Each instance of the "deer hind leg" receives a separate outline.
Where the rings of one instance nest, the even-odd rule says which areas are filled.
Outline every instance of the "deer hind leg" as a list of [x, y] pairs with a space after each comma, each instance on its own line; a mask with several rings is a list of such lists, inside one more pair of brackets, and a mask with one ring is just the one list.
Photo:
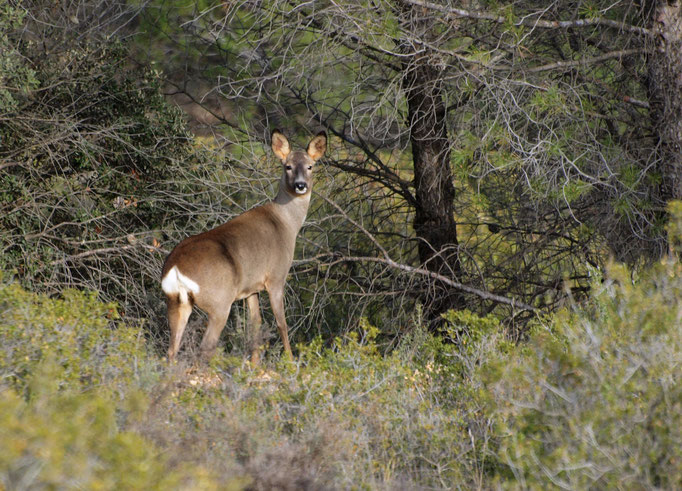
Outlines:
[[168, 355], [169, 360], [173, 360], [178, 352], [183, 334], [192, 310], [192, 305], [188, 302], [181, 302], [178, 295], [167, 296], [167, 315], [171, 334]]
[[289, 342], [288, 335], [288, 330], [284, 310], [284, 285], [268, 287], [268, 292], [272, 309], [282, 341], [285, 353], [289, 359], [293, 359], [293, 356]]
[[208, 317], [208, 324], [200, 346], [201, 354], [203, 358], [208, 359], [213, 355], [217, 346], [221, 332], [224, 328], [230, 313], [231, 303], [226, 308], [206, 310]]
[[262, 348], [262, 340], [261, 331], [262, 319], [260, 313], [259, 298], [258, 293], [255, 293], [246, 298], [249, 315], [248, 324], [247, 347], [251, 353], [251, 363], [257, 366], [260, 362], [260, 356]]

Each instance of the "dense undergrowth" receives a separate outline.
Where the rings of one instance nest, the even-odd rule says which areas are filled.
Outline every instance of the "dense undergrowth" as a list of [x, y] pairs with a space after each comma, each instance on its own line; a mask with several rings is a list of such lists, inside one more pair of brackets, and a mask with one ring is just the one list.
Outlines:
[[222, 353], [205, 366], [183, 360], [170, 367], [146, 346], [142, 329], [117, 319], [116, 306], [98, 302], [93, 294], [69, 290], [58, 300], [31, 293], [5, 279], [0, 290], [0, 485], [4, 489], [54, 488], [149, 489], [240, 489], [589, 488], [679, 488], [682, 484], [682, 393], [680, 382], [682, 355], [682, 264], [669, 259], [638, 276], [614, 264], [604, 279], [596, 279], [589, 303], [535, 321], [528, 341], [516, 346], [507, 341], [497, 320], [463, 312], [447, 314], [447, 326], [438, 337], [424, 330], [416, 313], [410, 333], [397, 348], [385, 353], [376, 341], [377, 329], [366, 323], [328, 347], [320, 340], [299, 347], [294, 363], [271, 358], [261, 368], [254, 368], [240, 358]]
[[[348, 263], [342, 272], [320, 274], [304, 265], [292, 269], [287, 315], [299, 344], [294, 362], [279, 360], [274, 348], [261, 368], [243, 361], [237, 330], [233, 352], [219, 353], [208, 364], [197, 364], [189, 354], [172, 366], [159, 356], [168, 340], [158, 279], [162, 259], [181, 238], [219, 223], [273, 194], [272, 168], [260, 139], [241, 136], [229, 151], [205, 153], [188, 133], [181, 112], [165, 104], [156, 72], [130, 62], [127, 44], [115, 36], [130, 19], [120, 2], [54, 4], [30, 1], [27, 8], [0, 0], [0, 271], [7, 271], [0, 281], [0, 489], [326, 489], [557, 488], [682, 489], [682, 332], [682, 264], [669, 258], [641, 273], [613, 264], [604, 276], [594, 265], [590, 297], [523, 324], [522, 341], [511, 343], [509, 324], [465, 311], [447, 313], [440, 332], [428, 331], [419, 311], [409, 315], [413, 300], [374, 301], [332, 292], [367, 293], [383, 272]], [[339, 215], [319, 209], [308, 228], [325, 232], [302, 234], [296, 258], [316, 258], [320, 241], [337, 257], [337, 243], [360, 244], [350, 229], [336, 228]], [[673, 257], [682, 251], [682, 202], [670, 204], [669, 243]], [[353, 194], [351, 202], [378, 223], [385, 212]], [[503, 240], [488, 250], [492, 263], [508, 263]], [[553, 256], [556, 251], [532, 232], [533, 248]], [[488, 225], [485, 240], [500, 241], [502, 227]], [[581, 293], [568, 280], [566, 296]], [[409, 291], [411, 283], [395, 283], [395, 290]], [[547, 270], [570, 279], [558, 265]], [[188, 352], [197, 330], [190, 326]], [[392, 202], [387, 215], [399, 216]]]

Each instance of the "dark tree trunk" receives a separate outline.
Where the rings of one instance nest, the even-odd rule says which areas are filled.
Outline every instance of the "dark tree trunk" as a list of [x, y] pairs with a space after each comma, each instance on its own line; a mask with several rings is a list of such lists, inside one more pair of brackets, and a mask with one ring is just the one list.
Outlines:
[[[404, 69], [403, 87], [406, 95], [408, 108], [408, 120], [413, 158], [416, 207], [413, 226], [417, 237], [420, 261], [429, 270], [457, 280], [461, 280], [461, 267], [458, 255], [458, 245], [453, 203], [455, 193], [450, 166], [450, 150], [446, 120], [446, 110], [443, 98], [442, 78], [437, 68], [429, 64], [429, 58], [425, 56], [405, 64]], [[433, 318], [450, 308], [460, 308], [464, 305], [461, 293], [436, 284], [429, 292], [425, 302], [429, 316]]]
[[663, 209], [670, 200], [682, 199], [682, 4], [679, 0], [673, 1], [658, 0], [649, 4], [649, 26], [657, 32], [648, 61], [648, 87], [653, 127], [658, 140], [657, 171], [659, 179], [655, 189], [654, 204], [664, 217]]

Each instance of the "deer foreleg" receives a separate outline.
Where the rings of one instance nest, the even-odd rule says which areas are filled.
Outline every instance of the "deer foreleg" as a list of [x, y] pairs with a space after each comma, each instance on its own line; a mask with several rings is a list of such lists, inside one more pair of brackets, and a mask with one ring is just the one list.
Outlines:
[[293, 359], [293, 356], [289, 342], [288, 335], [288, 329], [285, 316], [284, 305], [284, 285], [276, 287], [271, 287], [268, 291], [273, 312], [282, 341], [285, 353], [289, 359]]
[[248, 341], [248, 348], [251, 353], [251, 360], [252, 364], [257, 365], [260, 363], [260, 355], [262, 348], [262, 342], [261, 329], [262, 319], [260, 313], [259, 298], [258, 293], [255, 293], [246, 298], [249, 313], [248, 328], [248, 333], [247, 337]]

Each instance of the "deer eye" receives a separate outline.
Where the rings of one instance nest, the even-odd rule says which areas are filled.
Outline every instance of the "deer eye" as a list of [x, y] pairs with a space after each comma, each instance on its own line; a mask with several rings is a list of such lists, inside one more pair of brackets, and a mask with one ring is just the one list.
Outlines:
[[287, 169], [288, 171], [292, 170], [292, 166], [290, 165], [286, 165], [285, 169], [286, 167], [286, 171]]
[[312, 166], [308, 166], [307, 169], [310, 170], [312, 169]]

